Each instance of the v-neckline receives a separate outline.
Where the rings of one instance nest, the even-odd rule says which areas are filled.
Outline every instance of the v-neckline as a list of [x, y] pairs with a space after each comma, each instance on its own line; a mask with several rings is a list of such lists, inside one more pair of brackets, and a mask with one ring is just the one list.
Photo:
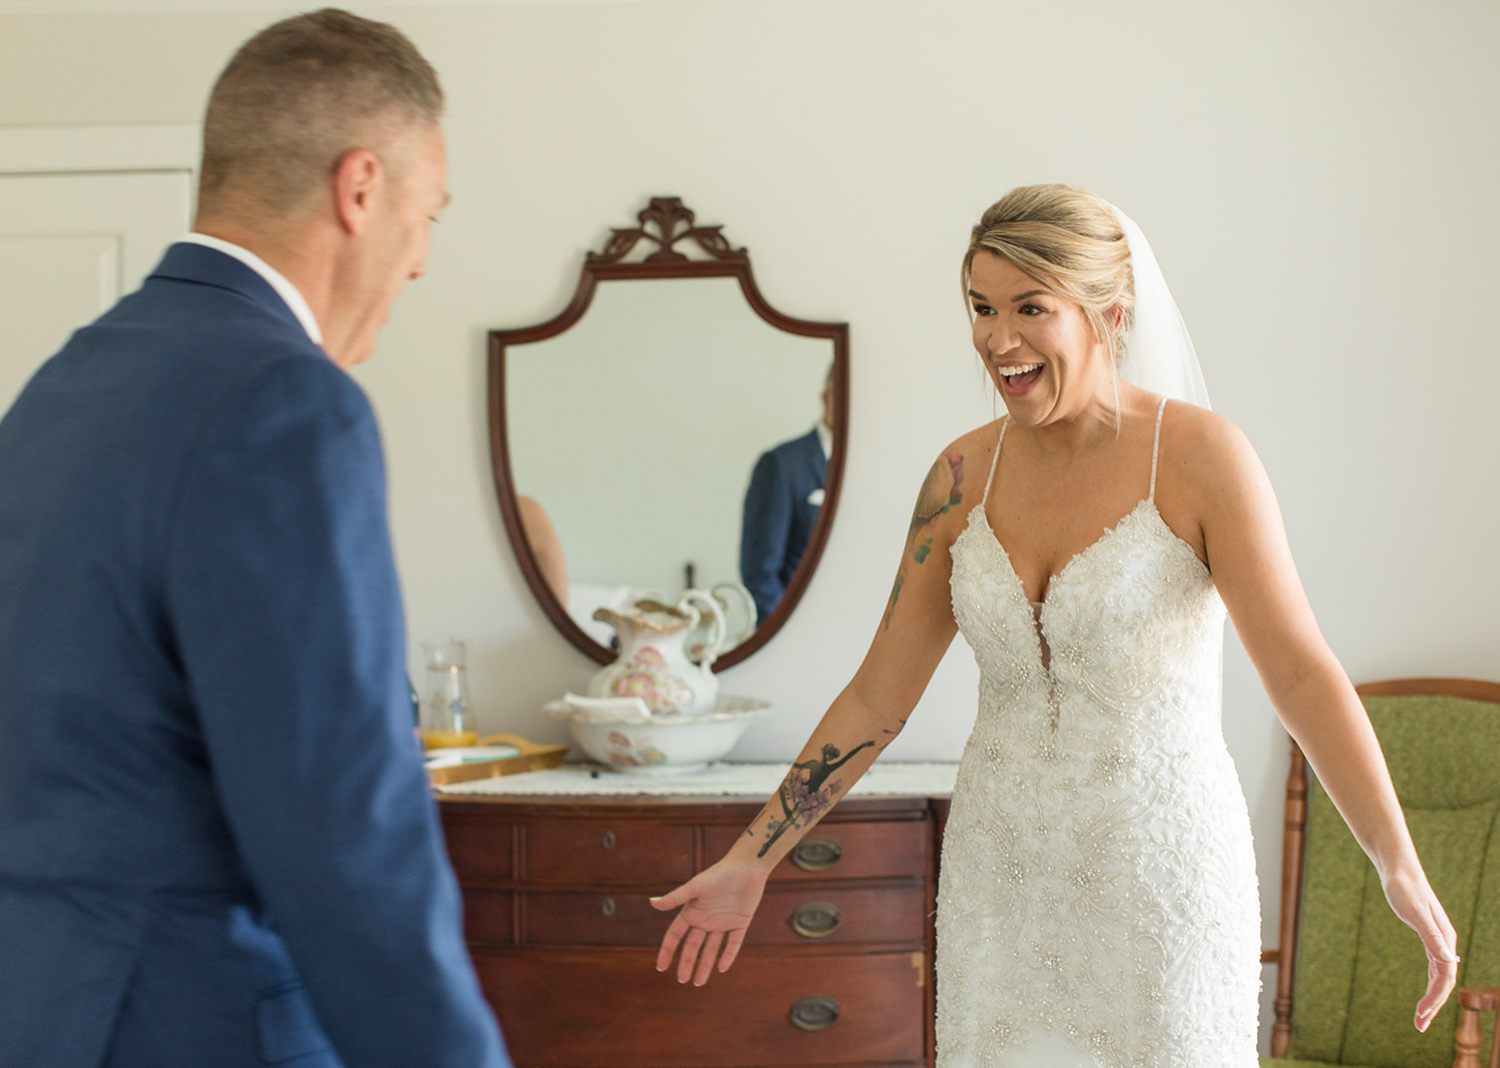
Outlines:
[[1027, 597], [1023, 580], [1015, 569], [1008, 552], [989, 523], [983, 502], [975, 506], [969, 518], [969, 527], [973, 526], [973, 513], [977, 512], [984, 527], [985, 539], [999, 555], [1011, 580], [1010, 586], [1025, 607], [1032, 623], [1035, 663], [1053, 696], [1051, 725], [1054, 732], [1059, 728], [1059, 710], [1056, 705], [1056, 683], [1052, 668], [1052, 646], [1047, 634], [1047, 622], [1056, 584], [1066, 576], [1075, 564], [1113, 537], [1148, 505], [1162, 526], [1174, 540], [1180, 541], [1160, 517], [1152, 497], [1141, 498], [1134, 508], [1111, 527], [1106, 527], [1100, 537], [1070, 558], [1059, 571], [1048, 578], [1046, 593], [1040, 602], [1033, 602]]
[[[1090, 544], [1069, 558], [1060, 570], [1048, 576], [1045, 590], [1040, 601], [1033, 601], [1027, 596], [1023, 580], [1015, 568], [1010, 556], [990, 524], [983, 502], [975, 507], [988, 535], [987, 540], [992, 543], [1002, 558], [1022, 601], [1029, 606], [1039, 606], [1042, 612], [1046, 611], [1052, 600], [1052, 594], [1056, 584], [1081, 560], [1110, 539], [1145, 508], [1149, 507], [1160, 518], [1152, 497], [1140, 498], [1135, 506], [1112, 526], [1106, 526], [1104, 532]], [[1179, 540], [1175, 534], [1168, 529], [1174, 539]]]

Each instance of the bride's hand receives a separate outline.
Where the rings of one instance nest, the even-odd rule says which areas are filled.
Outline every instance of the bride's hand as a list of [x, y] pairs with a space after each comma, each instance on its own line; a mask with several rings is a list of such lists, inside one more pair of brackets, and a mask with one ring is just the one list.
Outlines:
[[1453, 990], [1457, 979], [1459, 960], [1456, 950], [1456, 933], [1424, 874], [1418, 869], [1415, 873], [1399, 872], [1388, 877], [1382, 884], [1387, 900], [1397, 917], [1414, 930], [1422, 938], [1428, 962], [1428, 983], [1426, 992], [1417, 1007], [1413, 1024], [1424, 1033]]
[[697, 987], [707, 982], [717, 960], [719, 973], [726, 971], [736, 958], [762, 895], [767, 876], [762, 868], [733, 861], [725, 858], [666, 895], [650, 899], [651, 906], [663, 912], [682, 907], [666, 932], [656, 962], [657, 971], [666, 971], [681, 945], [681, 955], [677, 971], [677, 981], [686, 983], [690, 978]]

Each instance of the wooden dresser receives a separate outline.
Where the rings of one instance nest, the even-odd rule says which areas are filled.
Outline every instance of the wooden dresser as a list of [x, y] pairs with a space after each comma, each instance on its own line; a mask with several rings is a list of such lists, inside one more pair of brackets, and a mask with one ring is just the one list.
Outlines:
[[667, 891], [720, 857], [759, 810], [762, 800], [630, 796], [606, 797], [444, 797], [440, 806], [450, 854], [465, 896], [467, 938], [481, 983], [502, 1025], [517, 1068], [716, 1068], [720, 1066], [912, 1066], [933, 1064], [933, 922], [937, 853], [947, 806], [946, 798], [888, 797], [844, 800], [776, 870], [737, 963], [699, 989], [654, 970], [654, 957], [670, 917], [651, 908], [646, 898]]

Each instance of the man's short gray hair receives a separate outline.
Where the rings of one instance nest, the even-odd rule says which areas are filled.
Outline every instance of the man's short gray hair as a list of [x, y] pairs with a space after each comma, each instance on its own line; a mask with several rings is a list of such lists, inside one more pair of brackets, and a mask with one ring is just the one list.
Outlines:
[[[414, 129], [429, 127], [440, 121], [445, 100], [435, 71], [401, 32], [389, 25], [330, 8], [282, 20], [257, 34], [238, 49], [214, 86], [206, 112], [199, 206], [216, 211], [227, 198], [279, 218], [296, 211], [329, 181], [338, 160], [355, 147], [380, 152]], [[403, 160], [382, 158], [387, 167], [400, 172]]]

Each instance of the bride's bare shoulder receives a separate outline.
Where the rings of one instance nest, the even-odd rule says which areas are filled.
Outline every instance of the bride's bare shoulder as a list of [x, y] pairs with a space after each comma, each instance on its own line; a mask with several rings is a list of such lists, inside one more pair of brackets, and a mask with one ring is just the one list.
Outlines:
[[1170, 468], [1191, 488], [1200, 491], [1223, 490], [1247, 480], [1264, 480], [1264, 470], [1248, 438], [1233, 422], [1218, 413], [1184, 402], [1169, 402], [1163, 419], [1161, 449], [1161, 458], [1164, 473]]

